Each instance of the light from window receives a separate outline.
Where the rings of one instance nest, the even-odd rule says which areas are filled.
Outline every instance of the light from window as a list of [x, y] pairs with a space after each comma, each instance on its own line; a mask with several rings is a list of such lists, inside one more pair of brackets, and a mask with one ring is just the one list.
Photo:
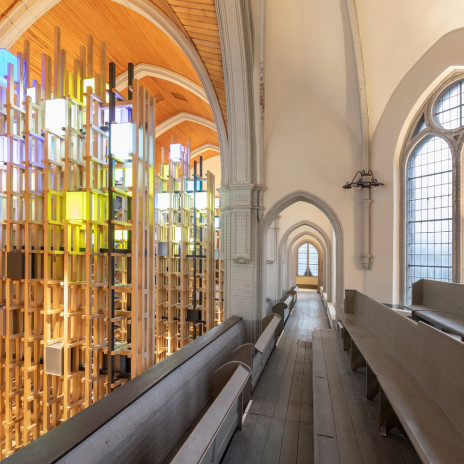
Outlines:
[[308, 245], [308, 261], [309, 275], [314, 277], [318, 276], [318, 253], [316, 249], [313, 245], [309, 244]]
[[298, 253], [298, 276], [311, 276], [318, 277], [318, 253], [316, 249], [312, 244], [306, 243], [299, 248]]
[[298, 253], [298, 276], [303, 276], [306, 274], [307, 266], [307, 254], [308, 244], [304, 244], [299, 248]]
[[452, 189], [453, 185], [452, 174], [452, 156], [451, 151], [447, 143], [439, 137], [433, 136], [425, 138], [412, 154], [408, 162], [407, 175], [408, 204], [407, 237], [407, 301], [411, 302], [411, 293], [412, 283], [422, 278], [448, 282], [452, 281]]
[[448, 90], [441, 98], [435, 110], [435, 116], [437, 121], [440, 126], [447, 130], [452, 130], [460, 127], [464, 125], [464, 113], [463, 109], [464, 99], [464, 88], [463, 81], [460, 81]]

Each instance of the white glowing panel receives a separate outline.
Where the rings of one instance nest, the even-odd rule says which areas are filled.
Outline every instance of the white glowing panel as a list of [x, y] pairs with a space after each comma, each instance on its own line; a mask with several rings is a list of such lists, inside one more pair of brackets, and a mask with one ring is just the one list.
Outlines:
[[197, 192], [195, 196], [195, 208], [199, 210], [203, 210], [207, 209], [208, 202], [207, 199], [207, 192]]
[[215, 219], [215, 229], [218, 230], [220, 229], [220, 217], [216, 216]]
[[33, 102], [35, 102], [36, 92], [36, 91], [35, 87], [30, 87], [32, 88], [27, 88], [26, 93], [27, 96], [31, 98]]
[[115, 181], [115, 185], [118, 186], [122, 186], [124, 183], [125, 182], [124, 177], [124, 169], [115, 169], [115, 173], [114, 175]]
[[93, 78], [88, 78], [83, 80], [83, 85], [84, 93], [86, 93], [88, 87], [91, 87], [92, 94], [94, 92], [95, 86], [95, 79]]
[[128, 231], [126, 230], [115, 230], [114, 233], [114, 238], [116, 241], [120, 241], [122, 240], [127, 241], [128, 237]]
[[132, 181], [133, 179], [133, 173], [132, 168], [126, 168], [124, 169], [125, 173], [125, 186], [128, 187], [132, 187], [133, 183]]
[[175, 228], [174, 226], [174, 242], [181, 242], [181, 235], [182, 237], [181, 231], [181, 227], [176, 226]]
[[3, 136], [0, 136], [0, 162], [6, 162], [7, 160], [7, 137]]
[[220, 199], [219, 197], [215, 197], [215, 209], [219, 209], [220, 207]]
[[119, 159], [125, 160], [130, 159], [129, 155], [133, 153], [133, 123], [126, 123], [112, 124], [111, 127], [110, 138], [111, 136], [111, 146], [112, 154]]
[[177, 163], [181, 162], [184, 153], [184, 149], [183, 145], [179, 144], [170, 144], [170, 161], [177, 164]]
[[168, 193], [158, 193], [157, 196], [157, 208], [161, 210], [165, 210], [169, 209], [170, 205], [170, 194]]
[[[188, 180], [186, 183], [186, 191], [190, 193], [194, 191], [194, 181], [192, 180]], [[202, 190], [202, 181], [197, 180], [196, 183], [196, 190], [197, 192]]]
[[45, 128], [51, 132], [58, 135], [64, 135], [64, 129], [66, 125], [66, 103], [65, 99], [62, 98], [58, 99], [49, 100], [45, 101]]

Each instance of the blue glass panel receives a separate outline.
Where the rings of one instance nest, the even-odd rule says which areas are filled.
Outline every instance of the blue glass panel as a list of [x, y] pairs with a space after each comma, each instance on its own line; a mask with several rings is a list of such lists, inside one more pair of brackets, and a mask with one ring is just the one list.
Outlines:
[[5, 49], [0, 49], [0, 83], [6, 85], [6, 78], [8, 74], [8, 64], [13, 64], [14, 70], [14, 79], [17, 83], [18, 80], [17, 57]]

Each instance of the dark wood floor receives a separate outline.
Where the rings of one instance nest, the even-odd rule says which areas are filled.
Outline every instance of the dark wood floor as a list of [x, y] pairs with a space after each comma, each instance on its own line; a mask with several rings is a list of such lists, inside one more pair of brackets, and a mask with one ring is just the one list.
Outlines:
[[223, 461], [226, 464], [252, 463], [275, 464], [304, 464], [313, 462], [312, 393], [312, 348], [311, 340], [313, 328], [329, 328], [328, 320], [324, 313], [319, 295], [314, 290], [299, 291], [297, 304], [289, 318], [277, 347], [271, 356], [252, 397], [244, 422], [242, 431], [237, 431]]
[[[242, 430], [236, 432], [223, 460], [223, 464], [313, 464], [313, 418], [312, 359], [312, 328], [329, 328], [319, 295], [314, 290], [299, 291], [297, 305], [289, 318], [282, 336], [266, 367], [254, 392], [245, 417]], [[364, 400], [357, 413], [364, 440], [373, 440], [368, 447], [375, 450], [370, 456], [378, 456], [379, 460], [370, 461], [374, 464], [380, 463], [405, 464], [420, 462], [408, 440], [401, 436], [382, 438], [376, 430], [376, 416], [377, 404]], [[363, 376], [352, 373], [350, 369], [343, 367], [350, 384], [349, 388], [355, 388], [361, 396], [364, 386]], [[349, 354], [340, 350], [339, 362], [349, 362]]]

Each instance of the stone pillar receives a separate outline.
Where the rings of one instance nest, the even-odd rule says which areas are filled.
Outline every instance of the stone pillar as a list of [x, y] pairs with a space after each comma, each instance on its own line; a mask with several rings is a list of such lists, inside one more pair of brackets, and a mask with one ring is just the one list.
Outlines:
[[248, 341], [255, 341], [260, 333], [261, 317], [258, 310], [258, 232], [258, 223], [263, 214], [262, 197], [264, 189], [260, 184], [258, 140], [255, 107], [254, 62], [252, 32], [249, 0], [215, 0], [221, 44], [227, 104], [228, 152], [220, 154], [225, 156], [222, 163], [223, 167], [221, 197], [221, 248], [225, 269], [225, 286], [224, 290], [225, 316], [237, 315], [243, 317], [246, 327]]
[[279, 276], [278, 269], [279, 265], [278, 258], [278, 245], [279, 223], [280, 215], [274, 221], [269, 230], [267, 240], [267, 245], [266, 264], [267, 268], [266, 273], [266, 298], [270, 299], [272, 304], [275, 304], [279, 297], [278, 290], [279, 284], [278, 280]]
[[255, 340], [259, 334], [261, 317], [258, 313], [257, 300], [257, 268], [258, 262], [257, 255], [259, 196], [260, 188], [252, 185], [235, 185], [221, 188], [221, 248], [225, 266], [225, 317], [236, 315], [244, 318], [246, 327], [248, 341]]

